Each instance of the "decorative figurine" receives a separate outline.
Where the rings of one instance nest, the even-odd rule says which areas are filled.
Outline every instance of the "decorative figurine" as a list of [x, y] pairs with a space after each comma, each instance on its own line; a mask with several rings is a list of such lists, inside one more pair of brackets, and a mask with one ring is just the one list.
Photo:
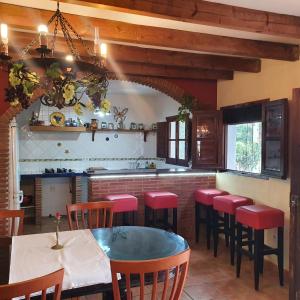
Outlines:
[[90, 130], [91, 128], [92, 134], [92, 141], [94, 141], [95, 134], [98, 128], [98, 120], [96, 119], [91, 119]]
[[126, 118], [126, 113], [128, 112], [128, 108], [124, 108], [122, 111], [118, 111], [120, 110], [115, 106], [113, 107], [114, 119], [117, 123], [117, 128], [119, 129], [123, 129], [125, 128], [124, 123], [124, 122]]

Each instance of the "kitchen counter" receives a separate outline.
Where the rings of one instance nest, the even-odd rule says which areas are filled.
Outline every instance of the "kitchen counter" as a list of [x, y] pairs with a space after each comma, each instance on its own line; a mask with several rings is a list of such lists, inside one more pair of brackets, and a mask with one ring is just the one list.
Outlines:
[[69, 172], [65, 173], [44, 173], [26, 174], [22, 174], [21, 177], [21, 181], [22, 179], [37, 178], [51, 178], [68, 177], [76, 177], [87, 176], [89, 175], [85, 172]]
[[216, 188], [216, 173], [199, 170], [177, 168], [179, 169], [160, 169], [116, 170], [110, 171], [104, 170], [93, 174], [89, 174], [88, 181], [88, 197], [89, 201], [96, 201], [103, 200], [107, 194], [128, 194], [136, 196], [138, 200], [137, 225], [144, 225], [144, 193], [152, 191], [166, 191], [174, 193], [178, 196], [178, 233], [187, 239], [192, 240], [194, 236], [194, 208], [195, 204], [194, 195], [195, 190], [202, 188]]
[[78, 172], [56, 173], [47, 173], [25, 174], [21, 175], [21, 179], [40, 177], [41, 178], [46, 178], [69, 177], [89, 177], [93, 179], [105, 176], [111, 176], [115, 177], [119, 175], [120, 177], [129, 176], [134, 176], [136, 175], [141, 176], [144, 174], [148, 176], [151, 174], [156, 175], [160, 175], [162, 176], [170, 174], [175, 176], [180, 174], [184, 176], [187, 175], [203, 175], [205, 176], [210, 175], [215, 173], [213, 172], [191, 169], [177, 168], [175, 169], [131, 169], [109, 170], [98, 170], [94, 172]]

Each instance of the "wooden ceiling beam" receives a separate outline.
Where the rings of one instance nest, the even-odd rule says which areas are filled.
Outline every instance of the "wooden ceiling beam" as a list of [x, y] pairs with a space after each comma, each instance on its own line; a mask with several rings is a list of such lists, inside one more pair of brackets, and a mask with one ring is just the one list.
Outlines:
[[137, 1], [131, 0], [61, 0], [64, 2], [74, 3], [84, 5], [132, 13], [141, 15], [154, 16], [166, 19], [174, 19], [180, 21], [232, 29], [265, 34], [277, 36], [281, 36], [295, 38], [300, 38], [300, 17], [269, 12], [235, 6], [200, 0], [174, 0], [170, 2], [169, 0], [162, 0], [158, 1], [152, 0], [141, 0]]
[[[144, 48], [140, 47], [114, 44], [108, 44], [108, 59], [118, 62], [135, 62], [158, 65], [162, 65], [182, 67], [218, 70], [236, 71], [257, 73], [261, 71], [261, 61], [257, 59], [237, 57], [190, 53], [174, 51], [163, 50]], [[12, 45], [19, 49], [23, 48], [33, 40], [36, 35], [31, 33], [17, 32], [11, 32], [10, 39]], [[56, 51], [66, 53], [68, 50], [66, 44], [62, 38], [58, 37], [56, 45]], [[81, 55], [85, 55], [84, 50], [80, 44], [76, 44]], [[91, 49], [93, 46], [92, 42], [88, 41], [86, 42]]]
[[[107, 68], [110, 73], [115, 73], [119, 78], [128, 75], [134, 75], [152, 77], [170, 78], [189, 79], [197, 80], [201, 79], [210, 80], [216, 80], [220, 79], [225, 80], [229, 80], [233, 79], [233, 70], [220, 70], [205, 68], [180, 66], [176, 65], [171, 66], [163, 63], [162, 58], [160, 58], [160, 64], [152, 64], [148, 56], [143, 60], [141, 56], [136, 60], [134, 55], [137, 53], [141, 55], [140, 51], [145, 51], [149, 50], [136, 47], [123, 46], [119, 49], [119, 45], [110, 45], [108, 53], [110, 53], [107, 60]], [[32, 41], [35, 35], [31, 33], [18, 32], [14, 32], [11, 36], [11, 40], [15, 48], [11, 48], [9, 53], [15, 59], [19, 59], [17, 50], [21, 49]], [[61, 58], [68, 53], [67, 45], [63, 39], [64, 38], [58, 37], [56, 43], [56, 53], [55, 57]], [[76, 46], [82, 59], [85, 60], [87, 54], [80, 43], [76, 43]], [[29, 51], [30, 57], [37, 57], [40, 55], [35, 51], [35, 47]], [[130, 59], [126, 60], [126, 56], [123, 56], [124, 52], [127, 52], [125, 54], [130, 56]], [[131, 48], [138, 48], [138, 51], [131, 52]], [[93, 46], [92, 42], [88, 42], [88, 46]]]
[[159, 65], [163, 65], [194, 68], [201, 68], [215, 70], [228, 70], [257, 73], [261, 71], [261, 61], [258, 59], [245, 58], [228, 56], [224, 56], [204, 54], [185, 53], [183, 52], [162, 50], [120, 45], [114, 44], [110, 44], [108, 53], [110, 58], [119, 62], [136, 62]]
[[116, 63], [108, 63], [107, 67], [110, 72], [118, 74], [121, 79], [123, 75], [126, 77], [126, 75], [135, 75], [153, 77], [184, 79], [201, 80], [233, 80], [233, 72], [231, 71], [214, 70], [200, 69], [177, 67], [168, 66], [160, 65], [162, 66], [156, 65], [139, 63], [121, 62]]
[[[295, 45], [268, 42], [251, 40], [197, 33], [178, 30], [131, 24], [122, 22], [86, 17], [82, 17], [77, 15], [65, 14], [66, 17], [79, 34], [85, 38], [89, 39], [93, 39], [93, 27], [99, 27], [101, 30], [101, 37], [106, 40], [146, 45], [150, 47], [159, 47], [197, 51], [244, 56], [294, 61], [299, 59], [299, 47]], [[13, 5], [0, 3], [0, 20], [12, 26], [32, 30], [36, 30], [37, 25], [42, 22], [45, 23], [49, 20], [53, 13], [52, 11], [42, 10]]]

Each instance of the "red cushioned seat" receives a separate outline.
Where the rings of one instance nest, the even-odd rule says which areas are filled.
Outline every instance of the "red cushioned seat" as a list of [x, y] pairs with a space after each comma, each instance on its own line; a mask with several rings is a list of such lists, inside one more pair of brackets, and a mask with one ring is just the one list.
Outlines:
[[178, 197], [176, 194], [168, 192], [146, 192], [144, 195], [145, 205], [153, 209], [158, 209], [173, 208], [177, 208], [178, 204]]
[[227, 213], [233, 215], [235, 215], [237, 207], [248, 205], [252, 205], [253, 201], [251, 199], [244, 197], [236, 195], [224, 195], [222, 196], [217, 196], [213, 198], [213, 205], [214, 209], [220, 212]]
[[226, 195], [228, 194], [228, 192], [216, 189], [199, 189], [194, 192], [195, 200], [195, 201], [208, 206], [213, 205], [213, 198], [217, 196]]
[[105, 200], [114, 201], [115, 203], [113, 210], [116, 213], [120, 212], [124, 212], [137, 211], [138, 207], [138, 202], [137, 198], [131, 195], [127, 194], [110, 194], [112, 195], [107, 195], [105, 198]]
[[250, 205], [248, 206], [242, 206], [236, 209], [236, 220], [240, 223], [248, 226], [258, 230], [261, 229], [268, 229], [280, 227], [284, 227], [284, 212], [278, 209], [274, 208], [264, 205]]

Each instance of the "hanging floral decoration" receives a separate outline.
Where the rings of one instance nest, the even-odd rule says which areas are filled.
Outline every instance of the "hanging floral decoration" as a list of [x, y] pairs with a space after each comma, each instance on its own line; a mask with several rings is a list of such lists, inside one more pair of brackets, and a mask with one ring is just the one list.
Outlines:
[[[59, 62], [52, 63], [46, 70], [44, 77], [39, 78], [35, 72], [30, 72], [24, 63], [16, 63], [12, 65], [9, 75], [9, 82], [10, 86], [6, 89], [6, 99], [12, 106], [16, 106], [20, 104], [23, 108], [28, 108], [34, 92], [38, 87], [45, 91], [40, 99], [42, 103], [47, 106], [55, 106], [60, 109], [66, 106], [73, 107], [74, 112], [79, 115], [83, 114], [83, 109], [87, 109], [93, 111], [98, 108], [105, 113], [110, 112], [111, 103], [109, 100], [105, 99], [107, 90], [107, 81], [103, 79], [103, 75], [88, 75], [80, 79], [76, 79], [72, 72], [64, 72]], [[85, 95], [89, 98], [85, 103], [81, 100], [86, 99]]]
[[22, 63], [14, 63], [10, 69], [9, 74], [9, 86], [6, 90], [6, 99], [10, 104], [12, 106], [16, 106], [20, 104], [23, 108], [28, 108], [34, 91], [39, 85], [40, 80], [38, 76], [35, 72], [30, 72], [26, 66]]

